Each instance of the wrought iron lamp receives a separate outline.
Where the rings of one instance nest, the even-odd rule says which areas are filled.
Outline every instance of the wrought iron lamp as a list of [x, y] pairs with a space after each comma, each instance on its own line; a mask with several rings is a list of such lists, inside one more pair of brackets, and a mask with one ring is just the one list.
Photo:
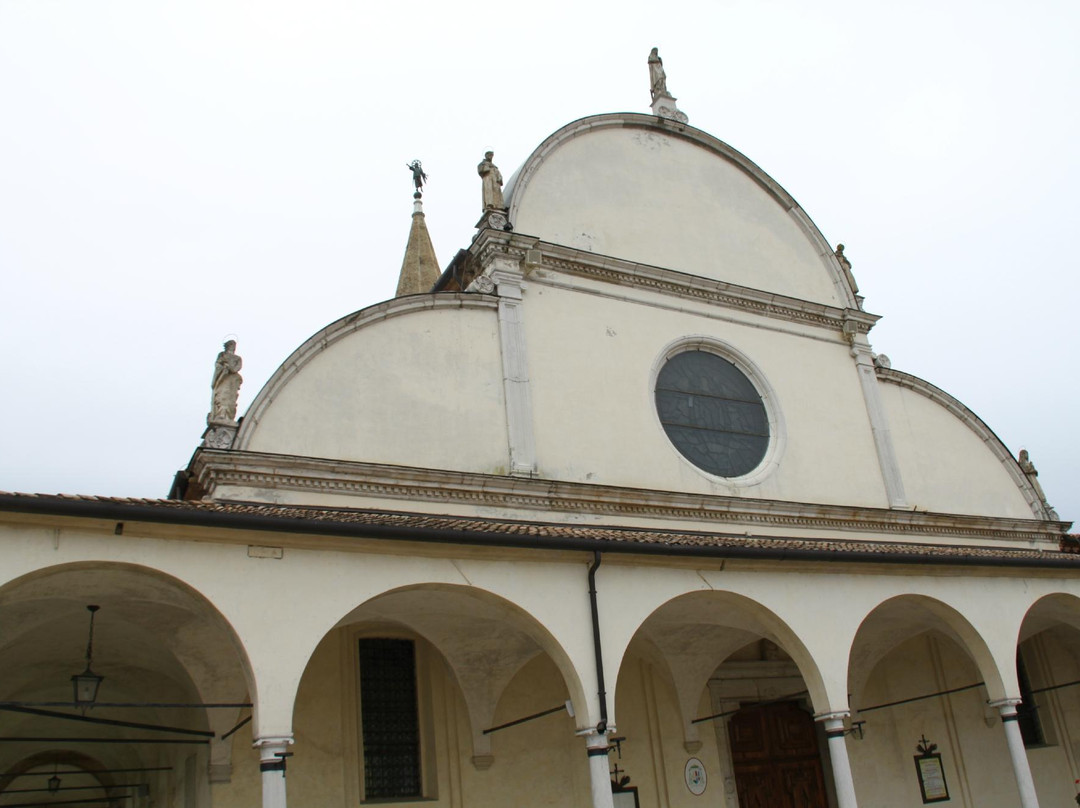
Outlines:
[[57, 773], [57, 767], [54, 762], [54, 775], [49, 778], [47, 782], [47, 788], [49, 793], [57, 793], [60, 787], [61, 781]]
[[86, 657], [87, 663], [85, 671], [80, 674], [72, 675], [71, 680], [73, 685], [74, 703], [85, 710], [95, 703], [100, 685], [104, 678], [91, 670], [94, 616], [101, 606], [96, 605], [88, 605], [87, 609], [90, 613], [90, 623]]

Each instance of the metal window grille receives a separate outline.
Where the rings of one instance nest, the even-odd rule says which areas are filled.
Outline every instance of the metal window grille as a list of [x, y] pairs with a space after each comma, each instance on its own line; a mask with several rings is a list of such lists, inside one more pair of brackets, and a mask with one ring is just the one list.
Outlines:
[[365, 799], [389, 799], [421, 796], [421, 762], [415, 667], [415, 649], [412, 640], [372, 638], [359, 640], [361, 713], [364, 763]]

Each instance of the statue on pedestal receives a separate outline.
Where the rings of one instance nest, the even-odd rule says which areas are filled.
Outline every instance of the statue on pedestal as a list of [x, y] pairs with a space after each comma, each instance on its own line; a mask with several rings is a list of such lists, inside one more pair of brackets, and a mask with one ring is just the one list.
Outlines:
[[411, 170], [415, 189], [414, 197], [419, 198], [422, 194], [422, 187], [427, 181], [428, 177], [422, 168], [421, 161], [417, 159], [406, 165]]
[[1049, 505], [1044, 492], [1038, 480], [1038, 472], [1030, 459], [1029, 452], [1025, 449], [1021, 449], [1019, 453], [1018, 462], [1021, 469], [1031, 484], [1040, 500], [1045, 507], [1051, 519], [1055, 520], [1059, 518], [1055, 510]]
[[658, 54], [658, 48], [654, 47], [651, 51], [648, 60], [650, 79], [651, 100], [654, 101], [659, 97], [665, 97], [669, 95], [666, 85], [666, 74], [664, 70], [662, 60]]
[[502, 192], [503, 178], [497, 166], [492, 162], [493, 152], [489, 151], [485, 153], [484, 160], [478, 165], [477, 170], [482, 180], [482, 201], [484, 210], [505, 210], [505, 203]]
[[223, 345], [224, 350], [217, 355], [212, 382], [212, 406], [207, 418], [208, 425], [235, 425], [239, 389], [243, 381], [239, 372], [242, 366], [242, 359], [235, 352], [236, 340], [229, 340]]

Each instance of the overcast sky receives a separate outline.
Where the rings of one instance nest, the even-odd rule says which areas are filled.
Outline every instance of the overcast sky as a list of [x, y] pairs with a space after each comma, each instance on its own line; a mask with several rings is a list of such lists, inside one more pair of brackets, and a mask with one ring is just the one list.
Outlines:
[[507, 178], [548, 134], [577, 117], [610, 111], [649, 111], [647, 52], [658, 45], [672, 91], [692, 123], [748, 155], [796, 198], [831, 243], [844, 242], [869, 311], [884, 316], [869, 339], [894, 365], [943, 387], [980, 415], [1014, 453], [1028, 447], [1049, 499], [1064, 519], [1080, 519], [1077, 328], [1080, 92], [1080, 4], [1074, 2], [704, 2], [537, 3], [178, 0], [0, 0], [0, 336], [7, 360], [0, 404], [0, 490], [162, 497], [199, 442], [209, 404], [212, 364], [224, 338], [235, 336], [244, 362], [241, 412], [291, 350], [328, 322], [393, 295], [409, 225], [412, 189], [405, 163], [420, 157], [431, 179], [424, 198], [428, 224], [442, 265], [470, 240], [479, 212], [478, 162], [489, 148]]

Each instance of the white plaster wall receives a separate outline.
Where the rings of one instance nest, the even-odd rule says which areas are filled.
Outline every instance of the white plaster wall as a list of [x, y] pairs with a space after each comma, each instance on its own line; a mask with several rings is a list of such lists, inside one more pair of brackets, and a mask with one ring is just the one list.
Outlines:
[[370, 323], [324, 348], [292, 376], [260, 415], [245, 446], [253, 451], [448, 469], [460, 469], [504, 473], [507, 463], [507, 443], [497, 322], [494, 310], [447, 307], [412, 311]]
[[883, 404], [888, 418], [909, 504], [916, 509], [935, 512], [1034, 519], [1032, 510], [1000, 459], [992, 452], [980, 437], [958, 418], [936, 402], [913, 390], [885, 382], [880, 384]]
[[563, 245], [831, 305], [844, 305], [818, 251], [798, 222], [778, 201], [732, 162], [705, 147], [654, 129], [628, 127], [595, 129], [578, 135], [551, 151], [525, 184], [514, 188], [515, 231]]
[[[751, 318], [720, 320], [703, 314], [614, 299], [533, 283], [525, 292], [528, 357], [534, 407], [537, 456], [541, 476], [561, 480], [757, 498], [876, 507], [889, 507], [854, 361], [842, 337], [818, 330], [813, 336], [800, 336], [795, 326], [778, 330]], [[779, 467], [755, 484], [735, 486], [697, 469], [676, 450], [659, 423], [654, 404], [654, 374], [666, 348], [677, 340], [697, 335], [731, 346], [757, 366], [776, 395], [775, 406], [782, 418], [787, 444], [775, 458]]]

